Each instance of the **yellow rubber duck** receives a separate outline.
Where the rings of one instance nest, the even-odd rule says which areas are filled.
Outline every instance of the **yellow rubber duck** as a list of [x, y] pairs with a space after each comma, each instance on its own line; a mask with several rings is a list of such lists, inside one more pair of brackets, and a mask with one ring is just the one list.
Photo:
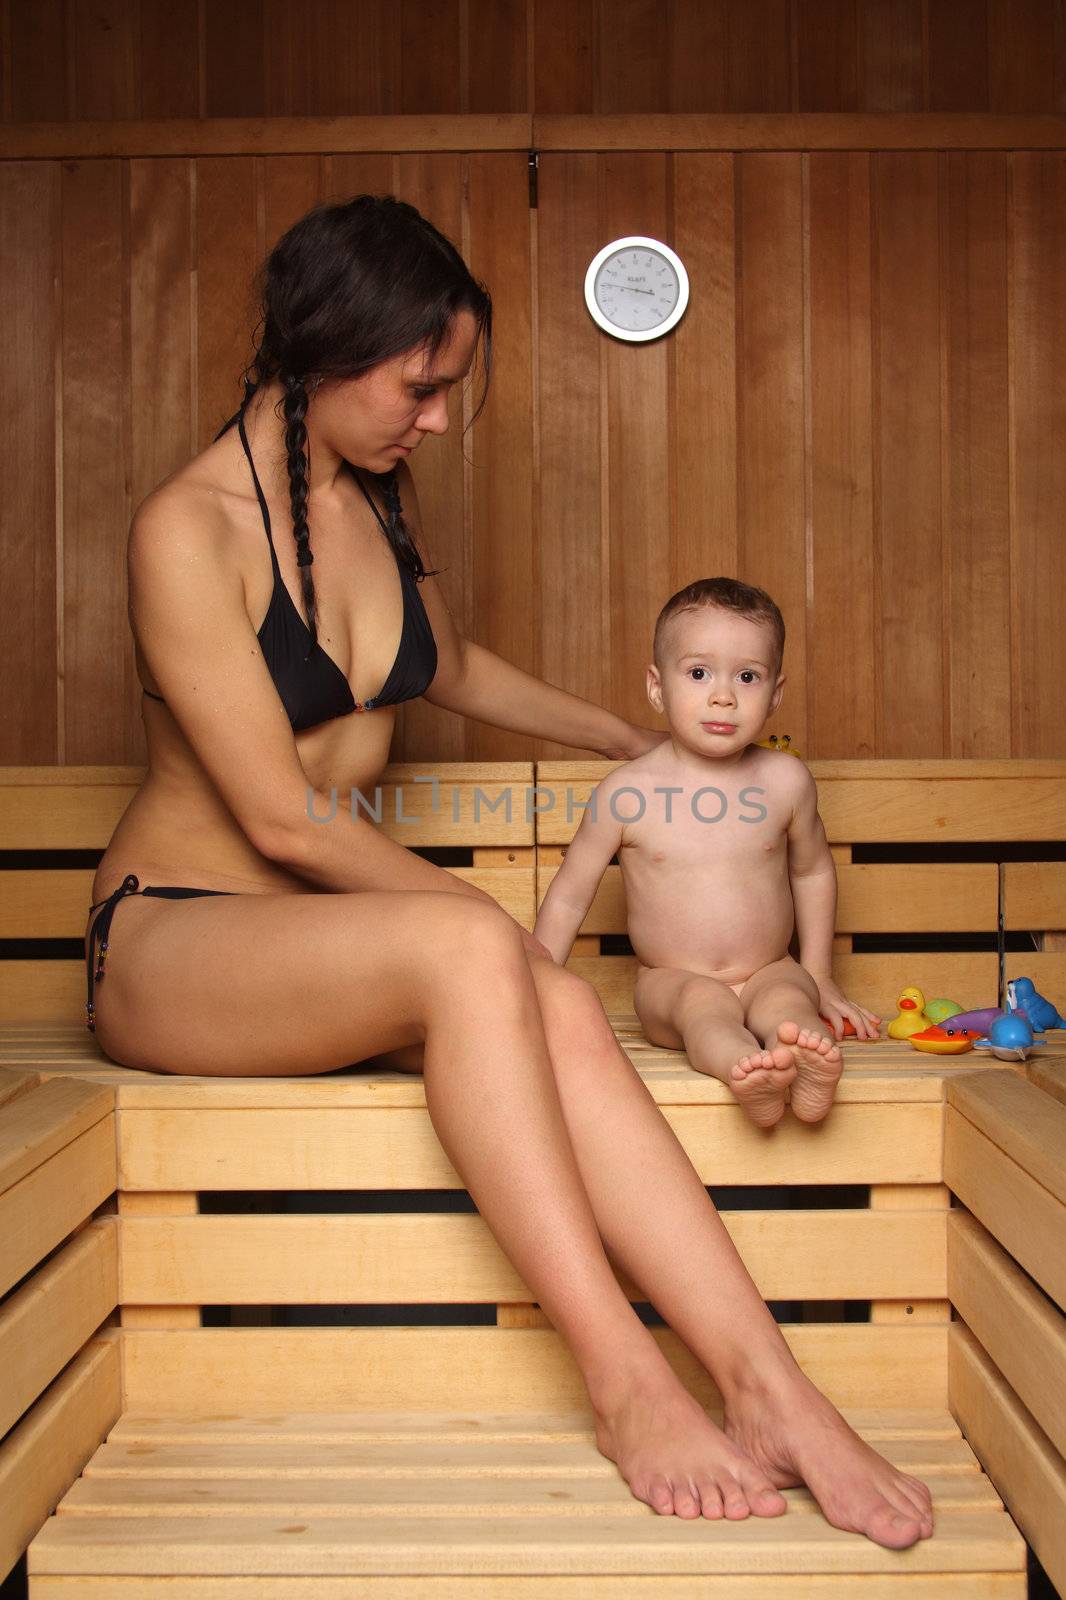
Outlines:
[[887, 1028], [888, 1036], [895, 1039], [907, 1039], [931, 1026], [931, 1020], [925, 1014], [925, 996], [919, 988], [907, 987], [900, 994], [896, 1002], [898, 1013], [889, 1023]]
[[787, 734], [782, 735], [772, 734], [767, 739], [757, 741], [758, 746], [780, 753], [789, 753], [803, 760], [801, 752], [793, 746], [791, 736]]

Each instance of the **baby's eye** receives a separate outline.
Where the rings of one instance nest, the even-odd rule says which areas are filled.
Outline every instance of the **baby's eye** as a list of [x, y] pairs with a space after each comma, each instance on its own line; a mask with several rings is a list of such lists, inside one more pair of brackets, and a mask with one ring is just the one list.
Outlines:
[[741, 681], [747, 684], [751, 684], [759, 681], [759, 674], [751, 669], [745, 669], [740, 672], [739, 677]]
[[696, 667], [690, 670], [689, 674], [696, 682], [702, 682], [707, 671], [702, 667]]

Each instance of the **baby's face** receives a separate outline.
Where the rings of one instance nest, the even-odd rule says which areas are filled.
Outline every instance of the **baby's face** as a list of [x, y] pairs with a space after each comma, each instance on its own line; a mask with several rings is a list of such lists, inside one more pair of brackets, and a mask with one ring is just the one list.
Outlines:
[[785, 680], [776, 668], [773, 635], [768, 625], [714, 607], [704, 606], [672, 617], [663, 634], [661, 667], [648, 667], [647, 690], [652, 707], [666, 715], [674, 739], [694, 752], [713, 759], [739, 755], [760, 736], [766, 721], [779, 703]]

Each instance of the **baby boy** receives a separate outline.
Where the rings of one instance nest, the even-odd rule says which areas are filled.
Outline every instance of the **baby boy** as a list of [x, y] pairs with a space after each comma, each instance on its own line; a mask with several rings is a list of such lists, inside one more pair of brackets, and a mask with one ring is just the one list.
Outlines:
[[[617, 768], [598, 786], [539, 913], [534, 934], [560, 963], [565, 961], [607, 866], [618, 853], [626, 896], [630, 939], [639, 961], [634, 1005], [645, 1034], [653, 1044], [686, 1051], [693, 1066], [725, 1083], [756, 1125], [769, 1128], [783, 1116], [787, 1100], [798, 1119], [817, 1123], [831, 1107], [843, 1063], [836, 1036], [849, 1018], [860, 1038], [876, 1037], [878, 1018], [847, 1000], [829, 976], [836, 897], [835, 869], [818, 812], [815, 782], [803, 761], [755, 744], [782, 697], [784, 625], [778, 606], [759, 589], [723, 577], [693, 583], [666, 602], [657, 622], [646, 686], [650, 703], [669, 720], [669, 739], [640, 757]], [[794, 930], [798, 938], [799, 962], [788, 954]]]

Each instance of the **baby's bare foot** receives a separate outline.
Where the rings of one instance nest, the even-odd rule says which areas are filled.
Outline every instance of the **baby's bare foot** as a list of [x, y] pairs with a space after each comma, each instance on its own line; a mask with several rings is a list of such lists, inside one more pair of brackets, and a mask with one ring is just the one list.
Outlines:
[[843, 1059], [839, 1045], [832, 1039], [815, 1030], [800, 1029], [796, 1023], [784, 1022], [777, 1027], [780, 1044], [791, 1050], [796, 1066], [796, 1078], [790, 1092], [792, 1110], [799, 1120], [813, 1123], [823, 1119], [831, 1107], [843, 1066]]
[[661, 1515], [674, 1515], [687, 1519], [699, 1518], [741, 1520], [752, 1514], [767, 1517], [782, 1515], [786, 1509], [785, 1497], [773, 1486], [765, 1470], [757, 1466], [708, 1417], [696, 1401], [679, 1386], [660, 1395], [631, 1393], [621, 1405], [598, 1417], [596, 1433], [597, 1448], [616, 1464], [635, 1497]]
[[807, 1379], [800, 1374], [790, 1391], [775, 1398], [747, 1396], [726, 1409], [725, 1431], [779, 1488], [805, 1482], [829, 1522], [839, 1529], [861, 1533], [882, 1546], [903, 1550], [933, 1532], [932, 1498], [926, 1485], [916, 1478], [898, 1471], [854, 1433], [831, 1404]]
[[775, 1125], [784, 1114], [787, 1090], [797, 1076], [797, 1064], [791, 1049], [783, 1044], [770, 1049], [766, 1049], [741, 1057], [729, 1072], [729, 1085], [734, 1095], [756, 1126], [767, 1127]]

